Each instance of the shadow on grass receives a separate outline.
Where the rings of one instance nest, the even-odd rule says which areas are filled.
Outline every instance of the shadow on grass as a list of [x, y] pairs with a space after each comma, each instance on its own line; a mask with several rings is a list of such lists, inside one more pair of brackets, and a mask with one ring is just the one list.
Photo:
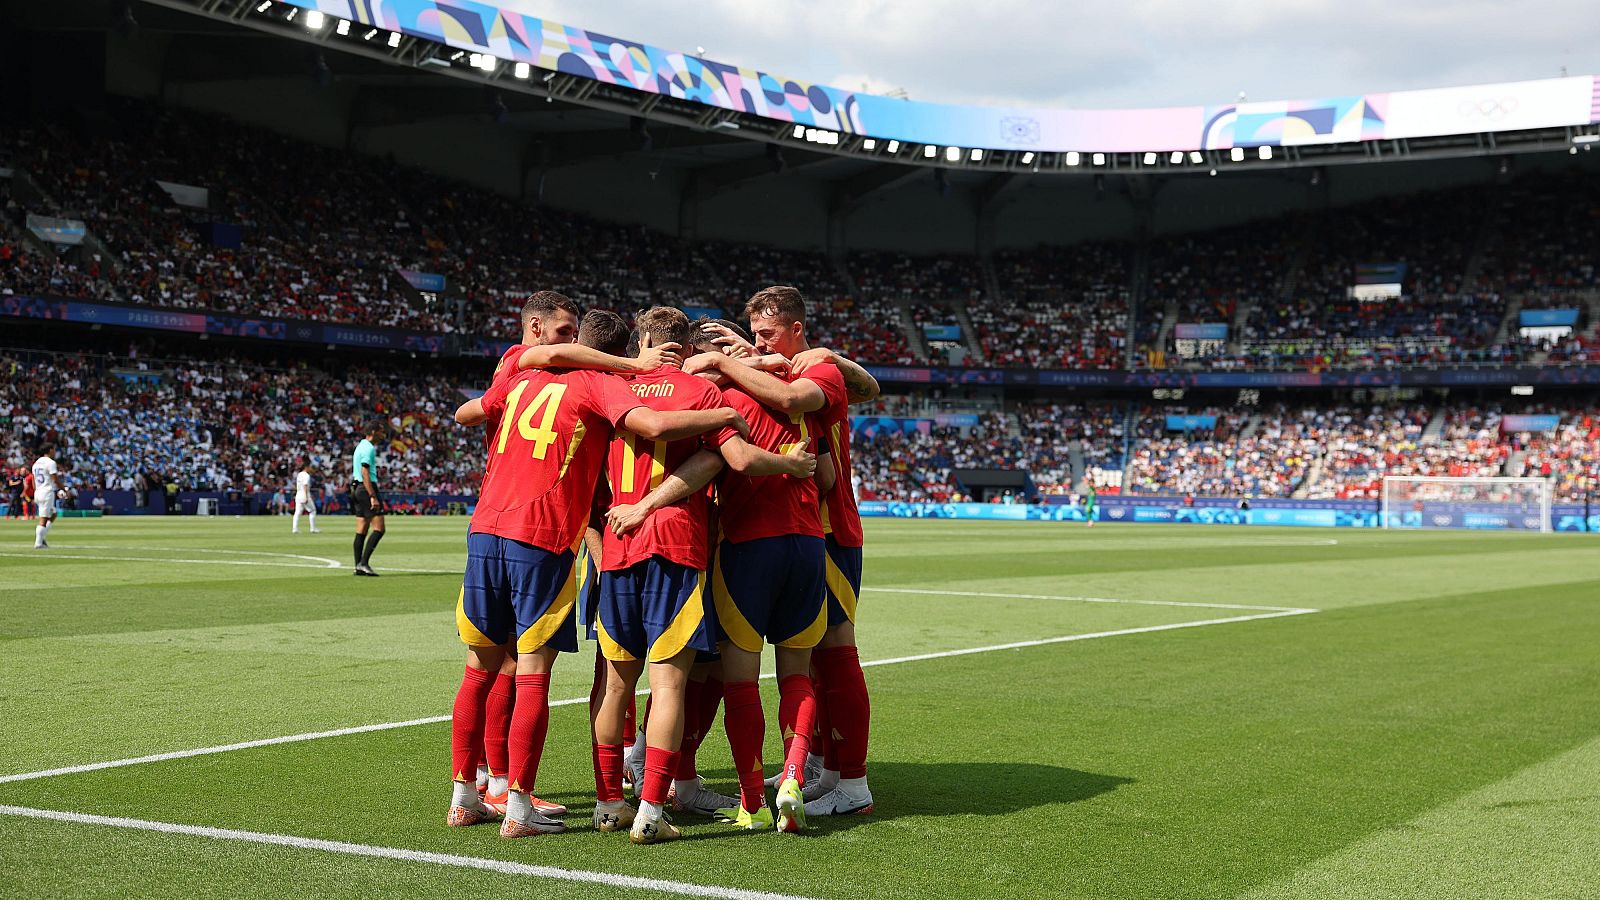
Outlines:
[[[1135, 781], [1131, 778], [1034, 763], [931, 763], [874, 761], [868, 774], [875, 805], [872, 814], [834, 817], [811, 816], [807, 823], [810, 833], [825, 835], [892, 818], [959, 815], [996, 816], [1010, 815], [1033, 808], [1088, 800]], [[732, 770], [720, 770], [701, 773], [714, 788], [736, 793]], [[720, 837], [740, 833], [696, 830], [685, 834], [685, 839]], [[705, 821], [697, 817], [686, 817], [683, 821], [693, 825]]]

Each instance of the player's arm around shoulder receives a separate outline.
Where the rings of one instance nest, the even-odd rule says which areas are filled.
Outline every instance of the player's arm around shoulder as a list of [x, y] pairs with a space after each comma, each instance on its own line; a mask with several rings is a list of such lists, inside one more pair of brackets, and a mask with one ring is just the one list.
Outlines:
[[813, 348], [797, 354], [791, 362], [791, 371], [794, 377], [803, 377], [807, 371], [821, 364], [831, 364], [837, 368], [846, 388], [848, 403], [852, 405], [875, 400], [881, 393], [881, 387], [869, 372], [853, 361], [828, 348]]
[[586, 369], [621, 374], [640, 374], [653, 371], [663, 365], [682, 365], [681, 347], [675, 343], [667, 343], [657, 347], [651, 345], [649, 335], [645, 335], [641, 343], [639, 356], [632, 358], [617, 356], [576, 343], [530, 346], [517, 359], [517, 369], [548, 368]]
[[760, 403], [789, 415], [809, 413], [822, 409], [826, 404], [827, 398], [822, 388], [810, 379], [783, 380], [774, 375], [722, 354], [706, 353], [692, 357], [685, 369], [690, 372], [713, 370], [719, 373], [730, 383], [745, 391]]
[[818, 473], [818, 457], [799, 444], [784, 455], [777, 454], [752, 445], [735, 434], [722, 443], [719, 449], [722, 456], [734, 471], [752, 478], [776, 475], [788, 475], [799, 478], [808, 478]]
[[641, 405], [631, 409], [619, 424], [628, 430], [648, 440], [677, 440], [695, 436], [718, 429], [731, 429], [743, 436], [749, 435], [749, 425], [741, 414], [727, 406], [709, 410], [658, 411]]
[[474, 398], [459, 406], [454, 415], [455, 421], [459, 424], [467, 426], [478, 426], [486, 422], [488, 417], [483, 404], [482, 398]]

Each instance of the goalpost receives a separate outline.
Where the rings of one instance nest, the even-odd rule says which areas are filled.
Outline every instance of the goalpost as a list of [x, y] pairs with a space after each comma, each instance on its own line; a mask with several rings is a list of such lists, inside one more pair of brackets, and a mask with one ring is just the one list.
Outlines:
[[1552, 532], [1553, 482], [1542, 478], [1516, 477], [1460, 477], [1386, 476], [1383, 480], [1381, 519], [1383, 528], [1408, 529], [1471, 529]]

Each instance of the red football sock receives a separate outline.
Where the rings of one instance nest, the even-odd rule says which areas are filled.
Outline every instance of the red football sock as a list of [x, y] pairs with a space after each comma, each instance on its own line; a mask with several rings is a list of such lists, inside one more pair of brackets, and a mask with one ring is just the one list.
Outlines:
[[682, 780], [693, 779], [697, 774], [697, 751], [709, 732], [722, 699], [723, 685], [720, 679], [709, 678], [703, 682], [687, 681], [684, 704], [684, 729], [678, 757], [676, 778]]
[[492, 684], [492, 673], [467, 666], [453, 706], [452, 725], [452, 780], [464, 782], [475, 781], [479, 756], [484, 744], [484, 712], [486, 700]]
[[848, 779], [865, 777], [870, 721], [870, 701], [857, 650], [855, 646], [840, 646], [818, 651], [813, 654], [813, 663], [823, 673], [826, 686], [829, 724], [841, 777]]
[[677, 763], [678, 752], [647, 745], [644, 770], [644, 781], [639, 796], [642, 801], [663, 805], [667, 802], [668, 792]]
[[823, 757], [823, 768], [837, 772], [837, 753], [832, 736], [826, 684], [821, 671], [813, 666], [812, 685], [817, 707], [816, 721], [810, 753]]
[[593, 758], [597, 800], [602, 801], [615, 801], [623, 799], [622, 788], [623, 757], [624, 752], [621, 744], [593, 745]]
[[792, 675], [780, 680], [780, 698], [779, 721], [782, 734], [785, 757], [784, 778], [804, 782], [804, 766], [809, 749], [812, 731], [815, 725], [816, 701], [809, 675]]
[[635, 698], [630, 695], [624, 716], [623, 731], [623, 747], [630, 748], [634, 745], [637, 728]]
[[509, 760], [508, 773], [511, 789], [532, 794], [545, 741], [549, 718], [548, 698], [550, 674], [520, 674], [516, 675], [516, 693], [509, 739]]
[[725, 721], [732, 757], [740, 787], [741, 802], [744, 809], [751, 812], [759, 810], [765, 803], [761, 754], [765, 733], [765, 720], [757, 681], [727, 682], [724, 688], [726, 702]]
[[515, 695], [515, 676], [499, 672], [494, 681], [493, 686], [488, 695], [484, 713], [485, 728], [484, 735], [484, 756], [491, 775], [505, 776], [509, 767], [507, 739], [509, 732]]

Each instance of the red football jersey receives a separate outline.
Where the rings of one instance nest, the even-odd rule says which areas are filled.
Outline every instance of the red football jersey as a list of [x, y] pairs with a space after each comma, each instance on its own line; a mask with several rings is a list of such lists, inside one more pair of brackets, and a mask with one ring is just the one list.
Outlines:
[[529, 346], [519, 343], [513, 345], [503, 353], [495, 369], [492, 377], [491, 386], [497, 385], [519, 373], [516, 364], [517, 359]]
[[[512, 346], [503, 353], [493, 373], [491, 381], [491, 388], [517, 375], [519, 371], [516, 366], [516, 361], [522, 352], [527, 349], [527, 345], [519, 343]], [[492, 450], [496, 437], [496, 430], [500, 423], [492, 417], [485, 425], [485, 450]]]
[[558, 553], [572, 548], [589, 521], [591, 505], [613, 427], [622, 421], [629, 411], [642, 405], [623, 380], [612, 375], [586, 370], [529, 370], [489, 388], [482, 403], [494, 427], [482, 489], [471, 523], [471, 532], [495, 534]]
[[[752, 478], [725, 469], [719, 487], [720, 528], [724, 539], [738, 543], [761, 538], [794, 534], [822, 537], [818, 491], [814, 479], [779, 475]], [[787, 416], [770, 409], [734, 386], [722, 390], [724, 404], [740, 412], [750, 426], [749, 444], [779, 454], [787, 453], [798, 443], [814, 453], [816, 449], [810, 417], [803, 415]], [[719, 444], [735, 432], [725, 428], [716, 436]]]
[[[708, 502], [703, 490], [652, 513], [643, 525], [621, 538], [605, 529], [603, 571], [621, 570], [654, 556], [695, 569], [706, 570]], [[673, 441], [649, 441], [619, 429], [610, 445], [607, 475], [615, 505], [638, 503], [707, 442], [717, 446], [731, 431], [703, 441], [701, 436]], [[627, 382], [641, 403], [660, 411], [719, 409], [726, 405], [719, 390], [706, 379], [686, 374], [676, 367], [664, 366]]]
[[825, 495], [821, 514], [824, 531], [831, 534], [840, 546], [859, 547], [864, 545], [863, 529], [855, 498], [850, 452], [851, 438], [848, 393], [841, 371], [831, 363], [809, 368], [800, 378], [811, 380], [821, 388], [826, 398], [826, 406], [812, 414], [815, 419], [820, 452], [831, 453], [836, 475], [834, 487]]

